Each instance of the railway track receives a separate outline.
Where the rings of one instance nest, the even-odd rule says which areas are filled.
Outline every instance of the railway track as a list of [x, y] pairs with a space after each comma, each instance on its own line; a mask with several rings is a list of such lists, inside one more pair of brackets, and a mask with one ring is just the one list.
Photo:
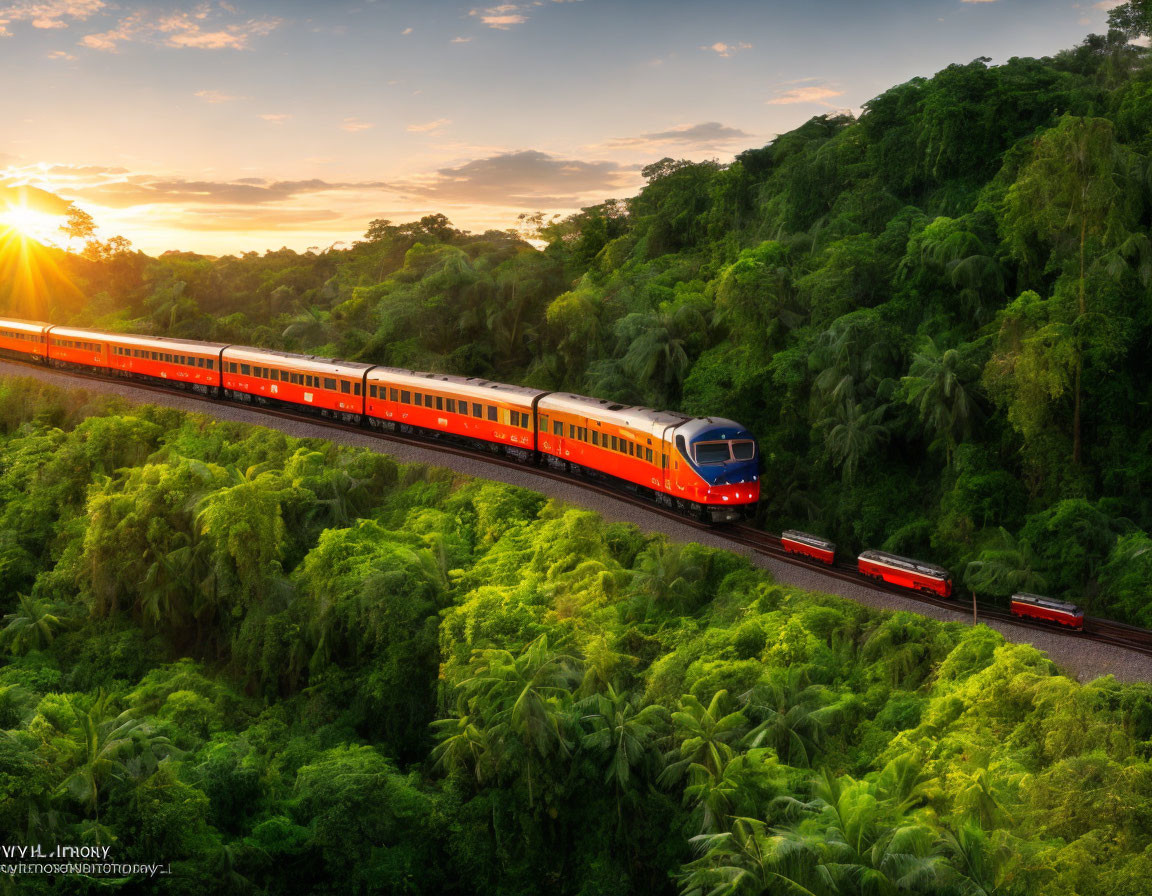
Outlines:
[[[209, 405], [220, 405], [248, 410], [270, 417], [322, 426], [384, 441], [431, 449], [450, 455], [480, 461], [491, 466], [530, 472], [535, 476], [569, 484], [578, 484], [581, 488], [641, 507], [647, 512], [711, 534], [776, 560], [819, 573], [826, 577], [888, 593], [954, 612], [965, 612], [969, 604], [894, 586], [862, 575], [853, 564], [840, 561], [828, 566], [800, 558], [782, 549], [779, 535], [744, 524], [710, 525], [684, 516], [620, 487], [601, 480], [591, 473], [567, 473], [438, 440], [392, 432], [383, 432], [318, 416], [230, 401], [186, 390], [178, 390], [135, 380], [105, 377], [69, 369], [48, 368], [37, 363], [3, 358], [5, 362], [38, 370], [48, 370], [65, 376], [104, 383], [111, 382], [142, 391], [194, 399]], [[1084, 630], [1080, 632], [1015, 616], [1002, 607], [977, 600], [975, 608], [977, 618], [1114, 646], [1152, 656], [1152, 631], [1102, 618], [1085, 617]]]

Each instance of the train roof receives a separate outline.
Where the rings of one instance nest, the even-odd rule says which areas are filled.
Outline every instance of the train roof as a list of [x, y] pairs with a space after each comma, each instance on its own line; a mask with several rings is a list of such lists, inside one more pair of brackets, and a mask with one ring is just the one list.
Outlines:
[[1025, 603], [1072, 614], [1079, 615], [1082, 611], [1075, 604], [1043, 596], [1024, 592], [1012, 594], [1011, 601]]
[[[98, 331], [88, 331], [98, 333], [109, 340], [126, 345], [158, 347], [188, 347], [202, 350], [210, 354], [217, 354], [222, 349], [226, 348], [228, 344], [159, 336], [140, 336], [131, 334], [105, 333]], [[52, 336], [60, 331], [54, 330]]]
[[49, 336], [55, 337], [60, 336], [72, 338], [94, 338], [102, 341], [133, 345], [171, 348], [177, 346], [184, 346], [202, 349], [211, 353], [225, 348], [227, 344], [160, 336], [146, 336], [95, 329], [54, 326]]
[[497, 398], [502, 401], [515, 402], [527, 407], [538, 397], [547, 393], [543, 390], [509, 384], [500, 383], [476, 377], [465, 377], [447, 374], [422, 372], [395, 368], [377, 367], [368, 376], [369, 382], [384, 382], [416, 389], [433, 389], [444, 392], [465, 395], [471, 398]]
[[859, 555], [857, 559], [884, 564], [896, 568], [947, 579], [951, 577], [950, 572], [942, 567], [921, 561], [877, 550], [866, 550]]
[[616, 402], [569, 393], [549, 393], [540, 400], [539, 411], [556, 410], [594, 418], [601, 421], [644, 431], [653, 435], [661, 435], [670, 427], [678, 427], [691, 420], [689, 416], [675, 412], [658, 410], [645, 407], [624, 405]]
[[297, 354], [275, 350], [244, 346], [228, 346], [224, 352], [224, 358], [230, 361], [238, 360], [284, 366], [291, 366], [298, 369], [344, 376], [360, 377], [375, 365], [337, 359]]
[[47, 322], [18, 319], [0, 318], [0, 326], [9, 327], [13, 329], [31, 331], [41, 331], [53, 325]]
[[719, 433], [712, 437], [720, 439], [751, 438], [746, 428], [735, 421], [725, 418], [711, 417], [691, 418], [677, 431], [677, 435], [683, 435], [687, 441], [691, 442], [698, 437], [713, 430], [720, 429]]
[[793, 541], [828, 550], [833, 550], [835, 545], [832, 541], [807, 533], [796, 530], [786, 530], [781, 533], [781, 537]]

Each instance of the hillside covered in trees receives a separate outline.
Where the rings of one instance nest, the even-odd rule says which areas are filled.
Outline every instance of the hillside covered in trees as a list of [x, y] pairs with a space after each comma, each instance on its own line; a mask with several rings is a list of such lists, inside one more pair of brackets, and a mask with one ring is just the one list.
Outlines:
[[974, 60], [895, 87], [865, 104], [862, 116], [820, 116], [727, 164], [662, 159], [644, 169], [648, 184], [633, 199], [608, 201], [563, 220], [526, 215], [521, 233], [463, 234], [441, 215], [399, 225], [380, 219], [353, 247], [210, 258], [172, 252], [154, 260], [115, 244], [93, 244], [86, 257], [61, 254], [52, 307], [31, 307], [18, 294], [0, 298], [5, 313], [299, 351], [567, 389], [623, 401], [735, 418], [755, 432], [764, 451], [764, 520], [773, 530], [792, 525], [833, 538], [847, 551], [880, 546], [948, 565], [963, 587], [996, 598], [1024, 589], [1076, 600], [1092, 613], [1152, 626], [1152, 426], [1149, 422], [1152, 344], [1152, 61], [1130, 38], [1151, 31], [1152, 7], [1141, 1], [1112, 10], [1113, 31], [1048, 59]]
[[[1152, 871], [1152, 688], [1102, 679], [1084, 687], [1061, 675], [1032, 647], [1008, 645], [992, 630], [868, 610], [840, 599], [783, 589], [737, 556], [649, 536], [538, 495], [324, 443], [7, 378], [0, 384], [0, 828], [10, 843], [109, 845], [113, 861], [172, 863], [169, 877], [117, 882], [116, 892], [503, 894], [897, 894], [1112, 894], [1141, 892]], [[108, 881], [26, 875], [13, 881], [19, 892], [108, 892]]]

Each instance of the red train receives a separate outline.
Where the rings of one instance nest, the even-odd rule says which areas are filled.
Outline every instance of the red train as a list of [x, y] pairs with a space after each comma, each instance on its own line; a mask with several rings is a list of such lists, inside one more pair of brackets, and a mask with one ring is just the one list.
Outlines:
[[73, 328], [46, 323], [0, 319], [0, 354], [103, 375], [146, 381], [244, 403], [303, 411], [348, 422], [433, 439], [441, 439], [617, 484], [695, 518], [720, 523], [752, 516], [759, 499], [759, 452], [752, 434], [736, 422], [721, 418], [704, 418], [470, 378], [432, 374], [249, 347]]
[[952, 581], [950, 573], [941, 567], [877, 550], [866, 550], [858, 556], [858, 568], [861, 574], [893, 584], [947, 598], [952, 594]]
[[1010, 612], [1016, 616], [1053, 622], [1073, 629], [1077, 631], [1083, 631], [1084, 619], [1083, 611], [1074, 604], [1028, 593], [1012, 594], [1010, 605]]
[[834, 564], [836, 546], [832, 542], [813, 535], [795, 530], [785, 530], [781, 536], [781, 544], [786, 552], [797, 555], [805, 556], [830, 566]]

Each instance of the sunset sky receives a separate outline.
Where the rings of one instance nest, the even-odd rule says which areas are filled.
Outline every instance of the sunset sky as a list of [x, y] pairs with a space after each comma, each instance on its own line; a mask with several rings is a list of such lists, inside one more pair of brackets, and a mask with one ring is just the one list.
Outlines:
[[356, 239], [374, 217], [405, 221], [438, 210], [468, 230], [511, 226], [520, 211], [564, 212], [637, 190], [641, 166], [664, 156], [725, 160], [821, 113], [858, 106], [891, 85], [981, 56], [1049, 55], [1105, 28], [1107, 2], [1052, 0], [718, 0], [530, 0], [481, 6], [449, 0], [141, 3], [129, 0], [0, 0], [0, 205], [23, 184], [48, 192], [24, 191], [44, 211], [59, 211], [54, 195], [92, 213], [105, 237], [120, 233], [149, 254], [177, 248], [216, 254], [281, 247], [303, 248]]

